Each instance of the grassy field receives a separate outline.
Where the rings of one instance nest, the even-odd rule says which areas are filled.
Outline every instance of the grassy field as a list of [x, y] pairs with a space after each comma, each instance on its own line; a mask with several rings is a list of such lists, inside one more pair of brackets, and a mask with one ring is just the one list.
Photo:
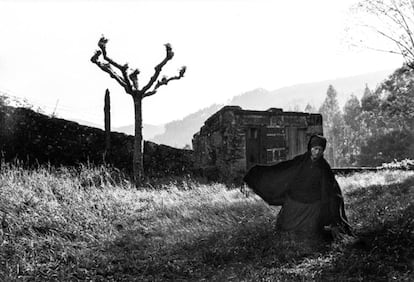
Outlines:
[[350, 221], [360, 240], [347, 240], [330, 243], [320, 243], [309, 241], [298, 241], [277, 231], [275, 225], [278, 208], [269, 206], [249, 191], [238, 189], [229, 190], [221, 184], [202, 185], [188, 181], [178, 184], [171, 183], [156, 190], [148, 188], [138, 190], [122, 179], [115, 181], [108, 170], [100, 168], [85, 169], [80, 172], [63, 168], [59, 169], [45, 168], [30, 171], [2, 164], [0, 176], [0, 281], [169, 281], [270, 281], [337, 280], [400, 281], [413, 279], [414, 255], [414, 172], [394, 171], [355, 174], [347, 177], [337, 177], [345, 195], [345, 200]]

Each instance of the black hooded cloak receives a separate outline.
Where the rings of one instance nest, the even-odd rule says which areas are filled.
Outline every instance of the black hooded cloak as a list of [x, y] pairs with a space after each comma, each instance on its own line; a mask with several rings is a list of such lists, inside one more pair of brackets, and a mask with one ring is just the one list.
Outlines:
[[297, 156], [293, 159], [273, 165], [256, 165], [249, 170], [243, 179], [251, 189], [270, 205], [283, 206], [288, 200], [290, 204], [292, 200], [304, 205], [309, 204], [318, 203], [318, 225], [323, 226], [331, 225], [338, 226], [347, 233], [352, 234], [351, 229], [345, 214], [343, 197], [339, 186], [329, 165], [322, 156], [315, 164], [318, 168], [318, 173], [320, 177], [318, 192], [302, 193], [311, 187], [309, 185], [315, 186], [315, 183], [309, 184], [306, 178], [305, 167], [309, 164], [311, 153], [310, 154], [311, 144], [315, 142], [314, 138], [323, 138], [326, 145], [326, 140], [323, 136], [313, 135], [310, 139], [308, 145], [308, 152]]

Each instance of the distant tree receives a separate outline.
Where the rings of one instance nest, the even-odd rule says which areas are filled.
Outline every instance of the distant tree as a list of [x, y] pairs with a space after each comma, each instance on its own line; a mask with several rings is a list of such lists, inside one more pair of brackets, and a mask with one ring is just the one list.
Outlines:
[[0, 94], [0, 106], [2, 106], [6, 105], [7, 97], [4, 95]]
[[295, 104], [295, 106], [294, 104], [292, 110], [295, 112], [299, 112], [300, 110], [300, 109], [299, 105]]
[[142, 143], [143, 139], [142, 134], [142, 99], [156, 94], [159, 87], [166, 85], [173, 80], [178, 80], [182, 78], [186, 70], [185, 66], [182, 67], [177, 76], [169, 77], [163, 76], [160, 80], [159, 77], [164, 66], [173, 58], [174, 54], [170, 44], [165, 44], [166, 52], [166, 57], [155, 67], [155, 71], [149, 81], [144, 86], [140, 88], [138, 82], [138, 76], [140, 72], [138, 69], [131, 70], [127, 64], [122, 65], [116, 62], [107, 56], [106, 45], [108, 41], [105, 37], [101, 37], [98, 43], [99, 48], [92, 57], [91, 61], [95, 64], [102, 70], [107, 73], [123, 87], [127, 94], [131, 95], [134, 103], [135, 123], [134, 153], [133, 156], [133, 178], [136, 186], [141, 186], [143, 178], [143, 147]]
[[381, 96], [382, 99], [380, 107], [381, 115], [388, 128], [391, 128], [395, 130], [406, 130], [410, 131], [414, 130], [414, 69], [403, 67], [394, 72], [387, 81], [386, 81], [377, 88], [375, 92], [377, 96]]
[[361, 106], [363, 111], [374, 111], [379, 110], [379, 106], [381, 102], [380, 99], [379, 95], [376, 94], [371, 91], [367, 85], [366, 86], [361, 101]]
[[380, 135], [382, 131], [385, 127], [384, 121], [381, 110], [381, 96], [376, 91], [372, 92], [366, 85], [364, 93], [361, 99], [361, 113], [358, 120], [360, 124], [360, 135], [362, 139], [366, 141], [369, 138], [374, 137]]
[[362, 165], [376, 165], [396, 159], [400, 159], [408, 158], [414, 155], [414, 138], [413, 134], [414, 130], [414, 69], [405, 66], [397, 70], [374, 91], [371, 96], [367, 95], [363, 99], [364, 103], [360, 117], [361, 129], [361, 138], [362, 136], [360, 159]]
[[[401, 55], [404, 59], [406, 63], [410, 68], [414, 68], [414, 38], [413, 34], [414, 30], [414, 5], [412, 0], [360, 0], [353, 8], [353, 12], [358, 18], [358, 23], [354, 24], [357, 29], [352, 33], [354, 34], [358, 31], [364, 32], [356, 39], [358, 45], [363, 45], [367, 48], [379, 51]], [[369, 35], [374, 35], [370, 39]]]
[[334, 166], [338, 166], [341, 162], [340, 158], [341, 156], [340, 152], [341, 150], [341, 140], [343, 137], [344, 123], [342, 115], [337, 98], [337, 92], [333, 86], [329, 84], [326, 97], [324, 101], [319, 110], [323, 117], [323, 123], [324, 133], [328, 140], [327, 151], [327, 155], [328, 161]]
[[344, 135], [342, 147], [342, 154], [345, 160], [346, 165], [350, 165], [354, 166], [358, 164], [358, 157], [360, 153], [361, 139], [361, 129], [360, 116], [362, 111], [360, 103], [358, 99], [355, 95], [351, 95], [351, 96], [347, 101], [344, 106], [343, 112], [344, 124], [345, 122], [344, 131]]
[[318, 112], [317, 108], [309, 103], [308, 103], [305, 108], [304, 111], [304, 112], [311, 113], [316, 113]]
[[344, 119], [345, 124], [349, 126], [351, 129], [355, 131], [359, 129], [360, 125], [358, 121], [359, 115], [361, 114], [362, 110], [360, 103], [360, 102], [356, 96], [352, 94], [345, 104], [343, 113]]

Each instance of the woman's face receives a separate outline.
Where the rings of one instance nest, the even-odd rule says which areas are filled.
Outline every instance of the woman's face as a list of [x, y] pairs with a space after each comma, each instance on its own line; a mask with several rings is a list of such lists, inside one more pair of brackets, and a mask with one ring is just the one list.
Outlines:
[[313, 146], [311, 149], [311, 159], [313, 160], [317, 160], [323, 156], [324, 148], [321, 146]]

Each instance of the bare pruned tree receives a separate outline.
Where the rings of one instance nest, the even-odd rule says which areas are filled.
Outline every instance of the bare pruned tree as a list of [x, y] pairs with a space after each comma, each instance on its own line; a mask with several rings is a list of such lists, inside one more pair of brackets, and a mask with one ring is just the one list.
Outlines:
[[141, 186], [144, 174], [143, 169], [143, 148], [142, 144], [143, 139], [142, 132], [142, 99], [154, 95], [160, 87], [166, 85], [171, 81], [180, 79], [184, 76], [186, 69], [185, 65], [180, 69], [178, 75], [169, 77], [165, 76], [159, 79], [163, 67], [173, 58], [174, 53], [170, 44], [165, 44], [166, 54], [165, 58], [157, 65], [155, 67], [155, 72], [147, 83], [139, 88], [138, 76], [141, 72], [137, 69], [130, 69], [127, 63], [122, 65], [116, 62], [107, 55], [106, 45], [108, 41], [103, 35], [98, 42], [99, 50], [96, 50], [95, 54], [91, 57], [91, 61], [95, 64], [102, 70], [107, 73], [123, 87], [127, 94], [131, 95], [134, 103], [135, 123], [135, 133], [133, 159], [133, 178], [134, 182], [137, 187]]
[[357, 21], [354, 26], [353, 32], [361, 32], [360, 36], [356, 36], [357, 40], [356, 44], [373, 50], [391, 53], [401, 55], [404, 59], [406, 63], [410, 68], [414, 68], [414, 0], [362, 0], [355, 5], [352, 9], [353, 14], [357, 16]]

